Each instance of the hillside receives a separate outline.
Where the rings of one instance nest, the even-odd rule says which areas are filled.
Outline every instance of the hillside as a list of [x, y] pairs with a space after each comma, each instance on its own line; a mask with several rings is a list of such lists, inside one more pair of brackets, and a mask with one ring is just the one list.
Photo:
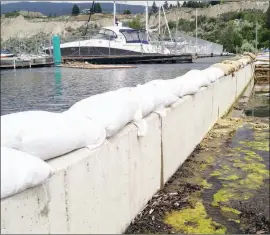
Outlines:
[[[256, 2], [254, 1], [240, 1], [236, 2], [226, 2], [223, 4], [216, 5], [205, 8], [198, 9], [198, 37], [207, 40], [218, 43], [223, 44], [226, 49], [235, 53], [243, 47], [254, 49], [255, 29], [255, 17], [258, 17], [259, 34], [258, 36], [259, 42], [258, 46], [267, 47], [267, 38], [270, 38], [270, 34], [265, 25], [265, 13], [269, 5], [267, 1]], [[11, 40], [15, 45], [18, 40], [31, 42], [36, 41], [48, 41], [52, 34], [57, 34], [61, 35], [63, 41], [80, 36], [84, 35], [87, 25], [88, 15], [69, 16], [71, 15], [55, 17], [24, 17], [21, 15], [17, 17], [6, 18], [2, 17], [1, 22], [1, 41]], [[180, 7], [179, 9], [175, 8], [168, 10], [166, 14], [172, 33], [176, 31], [177, 20], [178, 26], [177, 32], [182, 31], [192, 36], [195, 36], [195, 8]], [[86, 36], [90, 36], [101, 27], [106, 26], [110, 26], [113, 22], [113, 18], [112, 14], [101, 13], [92, 15]], [[145, 23], [145, 18], [143, 14], [122, 15], [118, 13], [116, 17], [126, 25], [131, 22], [132, 26], [140, 27], [144, 27]], [[151, 29], [158, 27], [158, 13], [150, 15], [149, 25]], [[162, 31], [166, 34], [164, 16], [162, 18]], [[7, 47], [10, 45], [3, 44]]]
[[[39, 12], [47, 16], [51, 15], [56, 16], [69, 15], [71, 12], [74, 3], [63, 2], [59, 3], [51, 2], [27, 2], [23, 2], [9, 3], [5, 4], [1, 4], [1, 14], [4, 14], [10, 12], [22, 10], [25, 11]], [[117, 4], [117, 12], [122, 13], [123, 13], [124, 10], [128, 9], [133, 13], [137, 14], [138, 13], [142, 13], [145, 11], [145, 7], [140, 5]], [[100, 4], [102, 8], [103, 12], [107, 12], [112, 13], [113, 11], [113, 3], [100, 3]], [[81, 3], [79, 2], [75, 4], [78, 5], [81, 10], [83, 9], [87, 9], [91, 8], [92, 4], [92, 0], [87, 3]]]

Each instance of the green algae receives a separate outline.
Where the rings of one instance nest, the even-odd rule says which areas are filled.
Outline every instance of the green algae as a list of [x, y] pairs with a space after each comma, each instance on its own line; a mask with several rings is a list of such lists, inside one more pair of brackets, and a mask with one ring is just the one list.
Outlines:
[[194, 208], [187, 208], [179, 211], [175, 211], [171, 213], [166, 215], [164, 221], [168, 224], [172, 226], [176, 231], [182, 232], [188, 234], [225, 234], [227, 229], [223, 226], [212, 220], [212, 218], [209, 218], [207, 214], [204, 206], [202, 202], [198, 201], [195, 206]]
[[213, 196], [213, 200], [211, 204], [212, 206], [217, 207], [221, 204], [220, 203], [228, 202], [230, 199], [234, 197], [234, 193], [232, 193], [229, 189], [225, 188], [222, 188], [216, 192]]
[[229, 221], [232, 221], [238, 224], [240, 224], [240, 220], [239, 219], [237, 220], [233, 219], [229, 219]]
[[228, 175], [230, 176], [223, 177], [219, 177], [218, 179], [231, 181], [238, 180], [240, 177], [236, 175]]
[[264, 161], [262, 157], [258, 155], [259, 156], [246, 156], [243, 158], [247, 161], [254, 161], [255, 159], [262, 162]]
[[237, 215], [241, 214], [241, 212], [233, 208], [229, 207], [221, 206], [221, 210], [224, 212], [230, 212]]
[[246, 178], [239, 181], [239, 184], [244, 187], [250, 189], [256, 189], [260, 188], [263, 184], [264, 177], [261, 175], [256, 174], [252, 173], [253, 174], [248, 174]]
[[203, 171], [213, 163], [215, 159], [214, 158], [213, 156], [208, 156], [208, 157], [204, 159], [204, 164], [203, 162], [200, 166], [200, 170]]
[[252, 173], [260, 175], [267, 175], [265, 176], [269, 175], [269, 170], [267, 170], [266, 166], [264, 164], [260, 163], [234, 163], [233, 166], [239, 168], [244, 171], [250, 173]]
[[222, 169], [226, 170], [230, 170], [230, 167], [227, 165], [222, 165]]
[[258, 141], [241, 141], [238, 143], [244, 145], [242, 146], [250, 147], [252, 149], [262, 151], [269, 151], [269, 142], [268, 140], [260, 141], [256, 140]]
[[215, 170], [214, 172], [209, 175], [212, 176], [218, 176], [222, 175], [222, 172], [218, 170]]
[[212, 188], [212, 184], [208, 183], [206, 180], [202, 180], [201, 185], [203, 188], [208, 189]]
[[241, 163], [243, 162], [239, 159], [233, 159], [232, 161], [236, 163]]

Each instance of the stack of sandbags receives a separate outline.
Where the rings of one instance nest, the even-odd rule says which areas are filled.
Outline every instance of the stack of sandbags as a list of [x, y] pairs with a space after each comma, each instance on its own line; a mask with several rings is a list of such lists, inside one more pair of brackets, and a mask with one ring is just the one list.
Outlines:
[[212, 83], [224, 76], [224, 73], [222, 69], [214, 67], [210, 67], [208, 68], [207, 68], [201, 71], [201, 72], [205, 74], [209, 81]]
[[232, 64], [217, 63], [210, 66], [213, 67], [221, 69], [224, 73], [225, 77], [226, 76], [233, 73], [235, 70], [235, 66], [231, 65]]
[[244, 52], [243, 54], [244, 56], [248, 56], [253, 60], [257, 59], [256, 58], [256, 55], [250, 52]]
[[113, 136], [127, 124], [134, 121], [138, 122], [142, 120], [142, 112], [140, 108], [140, 98], [138, 93], [135, 88], [121, 88], [121, 89], [114, 91], [107, 92], [102, 94], [95, 95], [88, 98], [82, 100], [76, 103], [68, 110], [65, 113], [72, 116], [78, 116], [86, 118], [92, 120], [96, 122], [106, 130], [106, 136], [109, 137]]
[[14, 149], [1, 146], [1, 199], [11, 196], [20, 192], [24, 190], [35, 186], [41, 184], [48, 179], [53, 175], [54, 171], [50, 166], [50, 165], [38, 158], [27, 153]]
[[205, 73], [204, 73], [199, 70], [192, 70], [181, 76], [174, 79], [167, 80], [172, 92], [175, 96], [182, 97], [186, 95], [192, 95], [198, 92], [201, 87], [205, 87], [210, 86], [211, 82]]
[[233, 65], [233, 66], [235, 70], [233, 71], [237, 71], [242, 67], [244, 67], [242, 63], [240, 61], [236, 61], [226, 60], [221, 63], [225, 64], [229, 64]]
[[70, 116], [63, 113], [56, 113], [41, 111], [28, 111], [16, 113], [1, 116], [1, 146], [16, 149], [25, 152], [43, 160], [54, 158], [80, 148], [86, 147], [93, 149], [100, 146], [104, 141], [106, 137], [105, 134], [105, 130], [94, 121], [80, 116]]
[[168, 82], [164, 80], [154, 80], [142, 85], [137, 85], [137, 92], [139, 93], [140, 99], [140, 107], [142, 111], [143, 118], [152, 112], [155, 112], [163, 116], [166, 114], [165, 109], [167, 107], [171, 105], [176, 102], [179, 98], [179, 97], [173, 94], [170, 87]]

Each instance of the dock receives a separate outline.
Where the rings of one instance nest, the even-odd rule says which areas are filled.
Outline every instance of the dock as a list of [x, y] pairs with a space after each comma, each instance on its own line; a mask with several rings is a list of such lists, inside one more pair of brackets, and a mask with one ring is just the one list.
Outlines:
[[3, 69], [12, 69], [23, 68], [42, 67], [48, 67], [54, 65], [54, 62], [52, 57], [32, 57], [28, 59], [24, 59], [17, 57], [12, 57], [8, 58], [1, 58], [1, 64], [0, 68]]
[[137, 68], [137, 66], [131, 65], [108, 65], [94, 64], [90, 64], [87, 62], [84, 63], [80, 62], [69, 62], [65, 64], [61, 64], [61, 67], [69, 68], [86, 69], [122, 69], [133, 68]]
[[146, 63], [144, 64], [159, 63], [192, 63], [193, 61], [193, 57], [191, 53], [187, 53], [187, 54], [176, 55], [172, 54], [164, 55], [166, 54], [144, 55], [131, 55], [109, 56], [103, 56], [101, 57], [97, 56], [93, 57], [83, 56], [67, 56], [62, 58], [62, 61], [64, 64], [70, 62], [87, 62], [91, 64], [141, 64]]

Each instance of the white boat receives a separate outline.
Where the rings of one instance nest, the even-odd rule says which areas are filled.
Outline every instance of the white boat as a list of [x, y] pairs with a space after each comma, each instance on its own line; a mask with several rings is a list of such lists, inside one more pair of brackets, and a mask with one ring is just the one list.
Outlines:
[[[146, 5], [146, 21], [147, 21], [145, 30], [138, 30], [127, 27], [123, 27], [121, 22], [117, 22], [115, 15], [115, 2], [114, 4], [114, 25], [110, 27], [105, 27], [101, 28], [98, 34], [88, 40], [81, 40], [60, 44], [61, 51], [61, 55], [66, 57], [69, 56], [75, 57], [73, 56], [112, 56], [135, 55], [142, 55], [170, 54], [170, 50], [159, 45], [154, 45], [149, 41], [148, 18], [148, 9]], [[44, 52], [50, 55], [50, 49], [52, 52], [53, 47], [44, 48]]]
[[[160, 46], [156, 45], [152, 45], [147, 39], [147, 32], [144, 30], [137, 30], [130, 28], [126, 27], [122, 27], [120, 23], [118, 26], [106, 27], [101, 28], [98, 34], [91, 39], [87, 40], [75, 41], [61, 44], [60, 47], [62, 56], [109, 56], [133, 55], [152, 54], [168, 54], [171, 52], [169, 50]], [[45, 52], [49, 55], [49, 48], [45, 48]]]
[[1, 58], [5, 58], [14, 57], [15, 55], [10, 52], [10, 51], [6, 49], [7, 50], [1, 50]]

